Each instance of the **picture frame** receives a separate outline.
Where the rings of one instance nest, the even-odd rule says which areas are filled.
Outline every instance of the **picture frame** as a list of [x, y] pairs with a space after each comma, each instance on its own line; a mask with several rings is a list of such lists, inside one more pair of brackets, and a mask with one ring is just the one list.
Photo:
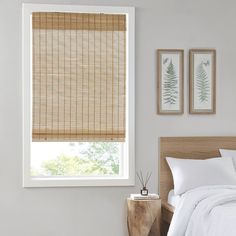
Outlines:
[[184, 49], [157, 49], [157, 63], [158, 71], [157, 78], [158, 96], [157, 109], [157, 113], [161, 115], [180, 115], [184, 113]]
[[190, 49], [189, 52], [189, 114], [215, 114], [216, 112], [216, 49]]

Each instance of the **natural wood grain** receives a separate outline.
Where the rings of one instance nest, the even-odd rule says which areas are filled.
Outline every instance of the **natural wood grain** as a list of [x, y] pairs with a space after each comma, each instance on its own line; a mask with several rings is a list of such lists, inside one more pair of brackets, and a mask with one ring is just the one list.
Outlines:
[[168, 192], [173, 188], [173, 180], [171, 172], [165, 158], [168, 156], [171, 157], [187, 159], [204, 159], [216, 157], [220, 157], [219, 148], [232, 149], [236, 149], [236, 137], [227, 137], [221, 136], [223, 137], [161, 137], [159, 146], [160, 150], [159, 157], [159, 192], [160, 196], [163, 201], [167, 201]]
[[170, 224], [170, 223], [172, 219], [175, 208], [176, 207], [171, 206], [171, 205], [164, 201], [162, 203], [162, 219], [166, 222]]
[[167, 236], [167, 235], [169, 228], [170, 224], [163, 220], [161, 222], [161, 236]]
[[171, 221], [174, 213], [175, 208], [166, 202], [164, 201], [162, 201], [162, 212], [161, 229], [161, 234], [162, 236], [166, 236], [168, 232], [170, 224]]
[[161, 200], [135, 200], [127, 199], [128, 212], [128, 216], [127, 220], [129, 233], [130, 236], [160, 236], [161, 211]]

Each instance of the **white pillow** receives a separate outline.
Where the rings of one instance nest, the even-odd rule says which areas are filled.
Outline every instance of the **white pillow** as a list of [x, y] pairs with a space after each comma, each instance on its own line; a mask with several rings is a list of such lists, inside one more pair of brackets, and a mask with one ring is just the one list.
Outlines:
[[220, 153], [222, 157], [231, 157], [232, 158], [235, 169], [236, 171], [236, 150], [231, 150], [223, 149], [219, 149]]
[[209, 185], [236, 185], [236, 176], [234, 168], [232, 161], [232, 158], [213, 158], [204, 160], [188, 159], [180, 159], [169, 157], [165, 157], [170, 167], [172, 174], [174, 182], [174, 191], [176, 195], [181, 194], [191, 189], [202, 186]]

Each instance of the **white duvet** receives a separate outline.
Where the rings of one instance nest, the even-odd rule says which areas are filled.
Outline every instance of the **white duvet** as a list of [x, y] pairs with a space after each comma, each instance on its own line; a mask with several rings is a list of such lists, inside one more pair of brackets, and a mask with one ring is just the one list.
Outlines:
[[231, 236], [236, 236], [236, 186], [204, 186], [189, 191], [182, 195], [181, 199], [178, 205], [175, 210], [171, 224], [169, 229], [168, 236], [224, 236], [222, 235]]

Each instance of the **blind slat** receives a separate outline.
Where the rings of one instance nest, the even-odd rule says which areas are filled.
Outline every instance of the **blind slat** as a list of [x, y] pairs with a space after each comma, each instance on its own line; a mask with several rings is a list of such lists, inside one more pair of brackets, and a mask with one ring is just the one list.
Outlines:
[[87, 30], [110, 31], [126, 31], [126, 16], [118, 14], [114, 15], [110, 14], [102, 14], [74, 13], [65, 13], [47, 12], [39, 13], [35, 12], [33, 15], [33, 29], [57, 29], [58, 27], [62, 30]]
[[70, 13], [47, 13], [33, 13], [32, 19], [33, 21], [33, 63], [32, 67], [33, 71], [33, 112], [32, 137], [34, 141], [105, 141], [110, 140], [123, 142], [125, 139], [125, 133], [126, 65], [126, 33], [125, 29], [126, 21], [125, 15]]

